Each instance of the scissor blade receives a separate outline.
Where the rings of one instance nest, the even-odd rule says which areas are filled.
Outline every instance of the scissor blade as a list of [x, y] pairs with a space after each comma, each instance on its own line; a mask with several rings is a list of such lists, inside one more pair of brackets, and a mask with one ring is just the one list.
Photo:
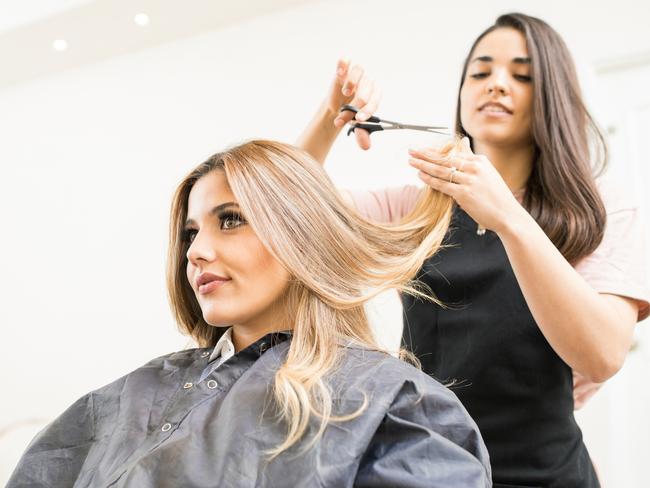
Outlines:
[[440, 130], [437, 128], [428, 126], [424, 126], [404, 125], [399, 124], [397, 125], [384, 126], [382, 130], [398, 130], [402, 129], [422, 131], [444, 135], [450, 135], [449, 131], [445, 131], [446, 127], [441, 127]]
[[425, 131], [429, 131], [448, 130], [449, 128], [445, 126], [428, 126], [416, 125], [404, 124], [400, 124], [402, 129], [407, 129]]

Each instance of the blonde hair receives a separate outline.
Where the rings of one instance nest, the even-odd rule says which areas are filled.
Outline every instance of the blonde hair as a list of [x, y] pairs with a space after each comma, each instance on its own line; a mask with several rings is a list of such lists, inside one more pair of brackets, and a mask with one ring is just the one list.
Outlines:
[[381, 225], [368, 222], [347, 206], [321, 166], [302, 150], [286, 144], [262, 140], [254, 140], [214, 155], [191, 172], [179, 185], [172, 203], [167, 278], [171, 307], [182, 330], [190, 335], [203, 347], [214, 346], [223, 330], [206, 323], [185, 273], [187, 245], [182, 238], [187, 212], [189, 194], [196, 180], [212, 171], [223, 170], [245, 218], [265, 247], [289, 272], [292, 278], [287, 293], [288, 311], [293, 322], [293, 335], [285, 361], [275, 374], [274, 397], [280, 417], [287, 425], [287, 438], [269, 453], [273, 458], [297, 443], [306, 432], [312, 414], [321, 420], [307, 448], [319, 439], [330, 421], [341, 421], [358, 416], [366, 406], [346, 416], [333, 417], [332, 400], [325, 379], [336, 367], [343, 341], [351, 341], [369, 349], [380, 350], [372, 334], [364, 307], [369, 299], [388, 289], [395, 289], [427, 299], [434, 299], [411, 281], [427, 258], [440, 248], [450, 221], [452, 205], [450, 198], [426, 187], [414, 211], [398, 225]]

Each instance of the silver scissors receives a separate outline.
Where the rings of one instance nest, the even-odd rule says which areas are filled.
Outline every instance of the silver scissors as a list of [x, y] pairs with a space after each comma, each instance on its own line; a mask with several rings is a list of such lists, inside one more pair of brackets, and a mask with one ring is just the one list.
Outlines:
[[[397, 122], [381, 119], [376, 116], [372, 116], [364, 122], [357, 122], [351, 125], [347, 133], [348, 137], [355, 129], [361, 129], [365, 130], [370, 134], [377, 131], [403, 129], [423, 131], [445, 135], [449, 135], [449, 133], [444, 131], [449, 129], [448, 127], [436, 126], [429, 126], [405, 124]], [[355, 114], [359, 111], [357, 108], [351, 105], [344, 105], [340, 108], [340, 112], [348, 111]]]

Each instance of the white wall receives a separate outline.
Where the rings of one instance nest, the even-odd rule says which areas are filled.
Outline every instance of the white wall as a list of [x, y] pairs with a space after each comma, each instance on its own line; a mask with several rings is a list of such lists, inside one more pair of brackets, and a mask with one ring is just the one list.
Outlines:
[[[7, 477], [32, 434], [81, 395], [122, 375], [153, 357], [190, 345], [175, 329], [167, 307], [164, 277], [168, 208], [175, 185], [188, 170], [224, 146], [257, 136], [293, 142], [324, 94], [340, 54], [362, 61], [384, 88], [385, 97], [379, 114], [410, 123], [451, 124], [461, 61], [473, 38], [499, 14], [515, 9], [543, 17], [563, 33], [579, 59], [589, 85], [595, 83], [590, 63], [600, 58], [650, 49], [646, 6], [631, 0], [616, 2], [622, 16], [612, 17], [610, 3], [590, 4], [589, 11], [565, 2], [502, 1], [463, 3], [404, 0], [397, 5], [389, 0], [342, 1], [336, 0], [262, 18], [233, 27], [41, 79], [0, 92], [0, 217], [3, 229], [0, 245], [0, 371], [4, 393], [0, 408], [0, 482]], [[413, 132], [374, 136], [374, 150], [364, 155], [344, 136], [337, 143], [328, 166], [337, 185], [350, 188], [395, 185], [415, 181], [406, 161], [406, 147], [427, 142], [427, 138]], [[396, 331], [401, 324], [393, 302], [390, 314]]]

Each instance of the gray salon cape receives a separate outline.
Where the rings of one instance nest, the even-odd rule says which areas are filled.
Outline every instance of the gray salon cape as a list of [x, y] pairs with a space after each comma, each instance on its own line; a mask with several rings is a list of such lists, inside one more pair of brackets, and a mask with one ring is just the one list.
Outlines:
[[[26, 487], [277, 487], [491, 487], [491, 476], [487, 451], [476, 425], [453, 393], [417, 369], [387, 355], [355, 347], [345, 347], [339, 369], [328, 378], [333, 394], [335, 416], [357, 411], [365, 395], [369, 403], [364, 413], [351, 421], [331, 422], [315, 446], [304, 452], [305, 440], [269, 462], [267, 451], [279, 445], [286, 437], [286, 426], [279, 422], [271, 400], [274, 375], [286, 355], [290, 339], [284, 334], [268, 335], [237, 354], [206, 376], [210, 349], [186, 350], [157, 358], [122, 378], [79, 399], [32, 441], [7, 484], [9, 488]], [[309, 427], [306, 440], [314, 433], [315, 420]]]

